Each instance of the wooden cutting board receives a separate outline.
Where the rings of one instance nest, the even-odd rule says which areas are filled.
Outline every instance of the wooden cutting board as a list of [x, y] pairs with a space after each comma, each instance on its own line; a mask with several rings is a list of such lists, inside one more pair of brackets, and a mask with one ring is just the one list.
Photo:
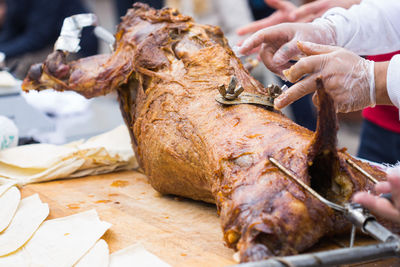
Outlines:
[[[48, 202], [50, 209], [49, 219], [61, 217], [95, 208], [102, 220], [109, 222], [112, 226], [103, 237], [107, 242], [111, 252], [124, 248], [132, 244], [139, 242], [148, 250], [173, 266], [223, 266], [234, 265], [233, 257], [234, 251], [224, 246], [219, 219], [214, 205], [171, 196], [163, 196], [154, 190], [148, 182], [146, 176], [138, 172], [131, 171], [73, 179], [69, 179], [28, 185], [21, 189], [23, 197], [38, 193], [43, 202]], [[338, 237], [320, 242], [311, 251], [334, 249], [339, 248], [348, 243], [348, 237]], [[396, 259], [372, 263], [368, 266], [399, 266], [400, 262]], [[358, 245], [372, 243], [370, 238], [358, 238]]]

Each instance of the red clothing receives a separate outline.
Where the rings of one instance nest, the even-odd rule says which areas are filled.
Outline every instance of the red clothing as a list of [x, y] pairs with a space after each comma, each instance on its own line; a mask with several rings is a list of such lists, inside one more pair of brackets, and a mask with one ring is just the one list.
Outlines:
[[[363, 117], [369, 121], [385, 129], [393, 132], [400, 133], [399, 108], [392, 106], [378, 105], [373, 108], [365, 108], [362, 113]], [[395, 54], [400, 54], [400, 50], [396, 52], [382, 55], [374, 56], [370, 56], [366, 58], [376, 62], [385, 61], [389, 61]]]

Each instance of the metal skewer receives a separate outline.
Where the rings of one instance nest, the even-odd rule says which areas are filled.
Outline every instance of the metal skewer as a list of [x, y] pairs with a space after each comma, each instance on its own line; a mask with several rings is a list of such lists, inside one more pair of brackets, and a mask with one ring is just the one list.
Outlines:
[[286, 168], [282, 165], [275, 159], [272, 156], [268, 159], [279, 169], [287, 175], [305, 189], [311, 194], [323, 203], [335, 210], [342, 212], [346, 212], [346, 208], [342, 206], [332, 202], [326, 199], [319, 194], [309, 186], [295, 176], [290, 170]]
[[[323, 197], [302, 181], [290, 170], [286, 168], [271, 156], [269, 160], [284, 173], [300, 185], [311, 194], [323, 203], [336, 210], [343, 212], [343, 214], [353, 225], [352, 233], [350, 243], [350, 248], [346, 248], [328, 251], [284, 257], [276, 257], [264, 261], [241, 264], [244, 267], [251, 267], [272, 266], [281, 267], [294, 266], [298, 267], [313, 266], [329, 266], [355, 263], [364, 261], [390, 257], [399, 256], [400, 250], [400, 238], [378, 223], [374, 217], [367, 212], [361, 205], [353, 203], [348, 203], [343, 206], [333, 203]], [[366, 246], [353, 247], [354, 243], [355, 230], [356, 226], [364, 232], [369, 234], [376, 239], [383, 242], [379, 244]]]
[[354, 168], [356, 169], [369, 179], [371, 181], [376, 184], [376, 183], [380, 182], [377, 180], [368, 173], [363, 169], [355, 163], [355, 162], [348, 158], [347, 160], [346, 158], [346, 162]]

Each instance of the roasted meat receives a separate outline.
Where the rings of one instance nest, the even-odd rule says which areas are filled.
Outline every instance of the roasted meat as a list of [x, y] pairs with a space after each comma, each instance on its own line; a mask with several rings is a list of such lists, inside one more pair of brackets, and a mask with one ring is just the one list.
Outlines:
[[[131, 134], [132, 144], [140, 163], [152, 186], [162, 194], [173, 194], [216, 204], [221, 220], [224, 240], [229, 247], [239, 251], [241, 261], [261, 260], [270, 256], [295, 254], [309, 248], [325, 235], [331, 235], [349, 230], [349, 225], [343, 216], [324, 205], [305, 191], [272, 164], [268, 158], [273, 157], [324, 196], [337, 203], [349, 202], [354, 192], [362, 190], [372, 190], [373, 186], [365, 177], [346, 163], [346, 158], [351, 157], [343, 150], [337, 150], [336, 143], [337, 120], [332, 100], [319, 80], [318, 91], [320, 107], [318, 125], [315, 133], [297, 125], [277, 110], [269, 110], [261, 106], [247, 104], [231, 106], [224, 106], [215, 101], [219, 85], [228, 83], [233, 75], [247, 92], [266, 95], [270, 93], [246, 71], [239, 59], [234, 55], [222, 33], [218, 27], [197, 24], [190, 18], [173, 9], [154, 10], [143, 4], [136, 4], [129, 10], [117, 30], [115, 51], [110, 55], [101, 55], [68, 62], [63, 51], [54, 51], [44, 63], [32, 66], [23, 84], [24, 90], [52, 88], [59, 90], [73, 90], [89, 98], [115, 91], [118, 93], [121, 111]], [[385, 179], [385, 174], [368, 165], [352, 159], [379, 180]]]

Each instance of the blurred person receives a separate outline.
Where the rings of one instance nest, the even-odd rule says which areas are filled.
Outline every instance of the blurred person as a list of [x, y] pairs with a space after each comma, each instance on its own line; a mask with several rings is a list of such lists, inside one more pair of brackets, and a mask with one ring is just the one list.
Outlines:
[[[400, 153], [390, 148], [394, 147], [398, 147], [400, 143], [400, 122], [398, 118], [399, 111], [397, 107], [385, 105], [376, 105], [378, 106], [365, 108], [362, 112], [363, 117], [360, 142], [357, 155], [361, 158], [380, 163], [394, 164], [400, 160]], [[270, 17], [257, 21], [238, 29], [238, 34], [241, 35], [252, 33], [261, 29], [285, 22], [310, 22], [324, 14], [329, 9], [335, 7], [350, 8], [352, 5], [359, 4], [362, 0], [320, 0], [298, 7], [288, 1], [282, 0], [265, 0], [265, 2], [277, 9]], [[377, 61], [385, 61], [390, 60], [392, 56], [399, 52], [376, 56], [372, 56], [366, 57], [370, 60]], [[309, 117], [308, 112], [299, 113]]]
[[166, 0], [166, 5], [169, 7], [176, 8], [183, 14], [188, 15], [193, 17], [197, 23], [215, 25], [220, 27], [232, 47], [234, 45], [240, 40], [236, 33], [236, 29], [251, 22], [252, 20], [252, 15], [248, 4], [248, 0], [170, 0]]
[[[0, 0], [1, 4], [0, 13], [1, 30], [0, 31], [0, 52], [4, 53], [6, 57], [6, 64], [18, 78], [22, 79], [32, 64], [43, 61], [46, 57], [53, 49], [54, 44], [60, 33], [64, 18], [72, 15], [89, 12], [80, 0]], [[92, 55], [97, 54], [97, 38], [86, 28], [82, 34], [81, 49], [77, 56], [81, 57], [86, 57]]]

